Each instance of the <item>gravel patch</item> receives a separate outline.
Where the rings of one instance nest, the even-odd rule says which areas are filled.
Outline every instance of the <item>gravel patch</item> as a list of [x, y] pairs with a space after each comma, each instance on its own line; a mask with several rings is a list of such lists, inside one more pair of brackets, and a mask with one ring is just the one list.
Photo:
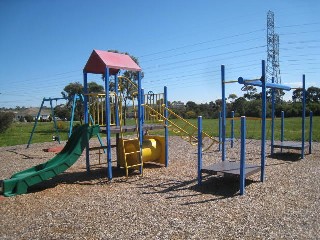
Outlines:
[[[239, 181], [235, 179], [210, 176], [205, 176], [202, 186], [197, 186], [197, 148], [177, 137], [170, 137], [169, 154], [169, 168], [146, 163], [142, 177], [136, 172], [131, 172], [127, 180], [124, 170], [113, 169], [114, 178], [110, 183], [107, 178], [106, 156], [103, 155], [102, 164], [98, 164], [98, 152], [90, 152], [91, 174], [87, 174], [84, 155], [66, 172], [52, 179], [32, 187], [30, 193], [8, 198], [0, 197], [0, 239], [181, 239], [320, 239], [320, 233], [320, 143], [313, 143], [313, 155], [306, 154], [304, 160], [299, 160], [297, 152], [284, 150], [285, 154], [278, 154], [272, 159], [267, 151], [266, 181], [261, 184], [259, 174], [251, 176], [246, 180], [246, 195], [239, 196]], [[27, 150], [25, 145], [0, 148], [0, 179], [8, 178], [14, 173], [48, 160], [56, 154], [42, 150], [57, 144], [55, 143], [32, 144]], [[248, 140], [247, 149], [247, 163], [260, 164], [260, 141]], [[221, 161], [221, 154], [216, 148], [203, 155], [203, 165]], [[228, 148], [227, 155], [228, 159], [239, 160], [239, 148], [240, 142], [236, 142], [233, 149]], [[89, 143], [93, 146], [98, 146], [98, 141], [94, 139]], [[113, 160], [116, 154], [113, 149]]]

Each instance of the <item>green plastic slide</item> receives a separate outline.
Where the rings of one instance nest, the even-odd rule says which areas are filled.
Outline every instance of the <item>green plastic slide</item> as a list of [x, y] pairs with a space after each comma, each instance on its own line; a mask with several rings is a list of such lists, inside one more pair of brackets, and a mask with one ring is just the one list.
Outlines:
[[49, 179], [63, 172], [73, 165], [78, 159], [81, 155], [86, 146], [93, 135], [97, 135], [99, 132], [99, 125], [92, 126], [90, 127], [86, 124], [77, 128], [71, 136], [62, 151], [53, 158], [46, 162], [25, 170], [12, 175], [10, 179], [3, 180], [2, 185], [2, 189], [3, 195], [8, 197], [17, 195], [27, 193], [29, 187], [36, 184]]

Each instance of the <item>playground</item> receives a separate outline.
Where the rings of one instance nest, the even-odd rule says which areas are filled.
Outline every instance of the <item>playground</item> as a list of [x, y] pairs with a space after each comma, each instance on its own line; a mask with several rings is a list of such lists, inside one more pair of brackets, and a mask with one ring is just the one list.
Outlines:
[[[127, 178], [122, 170], [117, 170], [115, 161], [113, 163], [114, 173], [112, 182], [108, 182], [105, 157], [99, 166], [98, 152], [90, 152], [91, 164], [91, 174], [86, 173], [85, 152], [71, 168], [52, 179], [31, 187], [30, 193], [11, 197], [1, 198], [1, 235], [3, 239], [64, 239], [68, 238], [77, 239], [226, 239], [238, 238], [255, 239], [261, 238], [286, 239], [317, 239], [320, 231], [319, 214], [320, 210], [318, 202], [320, 189], [319, 175], [320, 171], [318, 160], [320, 156], [320, 143], [313, 143], [313, 154], [306, 154], [303, 160], [299, 160], [300, 154], [290, 150], [284, 150], [287, 154], [271, 158], [269, 147], [266, 156], [266, 181], [261, 184], [259, 174], [250, 176], [246, 181], [246, 195], [239, 196], [239, 183], [238, 179], [210, 178], [204, 177], [202, 186], [197, 186], [197, 147], [190, 147], [190, 144], [179, 137], [170, 137], [169, 146], [170, 165], [166, 169], [155, 164], [145, 165], [143, 177], [136, 170]], [[1, 147], [0, 156], [3, 162], [0, 171], [1, 178], [8, 178], [14, 173], [44, 162], [53, 157], [55, 153], [42, 151], [44, 149], [58, 144], [50, 141], [49, 143], [35, 143], [26, 149], [26, 144], [12, 147]], [[260, 162], [260, 141], [254, 140], [247, 144], [247, 163], [256, 164]], [[227, 157], [232, 158], [231, 154], [238, 156], [239, 144], [235, 142], [234, 149], [227, 151]], [[222, 152], [212, 151], [209, 156], [219, 162]], [[96, 138], [89, 142], [93, 145], [99, 144]], [[203, 161], [209, 158], [208, 154], [203, 154]]]
[[[83, 238], [134, 239], [138, 238], [153, 239], [172, 239], [253, 238], [313, 238], [318, 236], [320, 223], [318, 219], [319, 167], [316, 160], [319, 156], [319, 143], [312, 143], [313, 120], [311, 111], [306, 129], [306, 116], [305, 97], [302, 105], [303, 115], [301, 122], [301, 141], [292, 142], [284, 141], [284, 117], [281, 118], [281, 143], [275, 143], [274, 131], [275, 117], [272, 109], [271, 140], [267, 139], [266, 116], [266, 88], [288, 90], [292, 87], [273, 83], [266, 83], [264, 61], [262, 61], [262, 73], [260, 78], [251, 80], [240, 77], [237, 81], [225, 81], [225, 66], [221, 66], [222, 99], [225, 99], [225, 84], [234, 83], [262, 87], [262, 118], [248, 119], [261, 122], [261, 140], [246, 139], [246, 117], [226, 119], [226, 101], [223, 101], [218, 125], [219, 137], [208, 134], [202, 129], [202, 116], [198, 117], [197, 124], [191, 123], [177, 114], [168, 107], [168, 90], [165, 85], [163, 93], [143, 92], [141, 68], [127, 55], [98, 50], [93, 50], [83, 70], [84, 93], [73, 97], [74, 107], [77, 100], [84, 101], [84, 124], [74, 129], [70, 120], [69, 138], [67, 142], [61, 142], [58, 132], [56, 142], [31, 144], [34, 131], [37, 125], [36, 119], [28, 144], [1, 148], [2, 167], [0, 171], [1, 181], [1, 193], [7, 198], [1, 197], [2, 215], [15, 220], [3, 222], [1, 233], [5, 238]], [[133, 94], [134, 124], [123, 125], [122, 90], [124, 84], [131, 84], [135, 90]], [[88, 74], [103, 74], [106, 92], [97, 94], [88, 92]], [[133, 80], [119, 74], [123, 70], [136, 72], [137, 77]], [[61, 152], [47, 151], [59, 144], [63, 145]], [[305, 95], [305, 75], [303, 75], [301, 92]], [[226, 129], [231, 120], [231, 135], [228, 139]], [[237, 138], [234, 134], [234, 120], [242, 123], [237, 125]], [[49, 100], [52, 108], [52, 99], [43, 98], [42, 103]], [[169, 137], [169, 128], [176, 136]], [[114, 86], [114, 91], [109, 90], [111, 82]], [[73, 120], [75, 106], [71, 112]]]

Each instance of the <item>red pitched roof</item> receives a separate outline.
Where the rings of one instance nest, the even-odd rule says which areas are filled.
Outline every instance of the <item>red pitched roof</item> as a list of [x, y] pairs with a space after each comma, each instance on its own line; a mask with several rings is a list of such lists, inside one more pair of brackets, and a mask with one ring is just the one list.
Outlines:
[[133, 61], [129, 55], [104, 51], [100, 50], [93, 50], [84, 68], [84, 69], [87, 73], [104, 74], [107, 67], [110, 69], [110, 74], [116, 74], [120, 69], [134, 71], [141, 71], [141, 68]]

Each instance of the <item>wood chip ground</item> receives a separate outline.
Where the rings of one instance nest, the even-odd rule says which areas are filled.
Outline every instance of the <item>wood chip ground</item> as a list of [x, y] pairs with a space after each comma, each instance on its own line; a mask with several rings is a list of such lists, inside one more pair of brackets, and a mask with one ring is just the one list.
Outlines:
[[[197, 186], [197, 149], [178, 137], [170, 137], [169, 156], [170, 163], [168, 168], [150, 164], [145, 164], [144, 175], [140, 176], [137, 172], [132, 172], [127, 180], [123, 170], [113, 169], [114, 177], [111, 183], [107, 179], [106, 156], [103, 156], [102, 165], [98, 164], [98, 152], [90, 152], [91, 166], [91, 173], [87, 175], [84, 155], [66, 172], [31, 188], [31, 193], [8, 198], [0, 197], [0, 239], [320, 239], [320, 143], [313, 143], [313, 155], [306, 154], [302, 161], [295, 150], [285, 150], [283, 154], [276, 154], [274, 159], [269, 156], [269, 147], [267, 154], [266, 179], [262, 184], [259, 173], [249, 177], [246, 182], [246, 195], [239, 196], [239, 183], [237, 179], [208, 176], [204, 177], [203, 186]], [[58, 143], [32, 144], [28, 150], [25, 145], [0, 148], [0, 179], [9, 178], [13, 173], [46, 161], [56, 155], [42, 150]], [[248, 140], [247, 147], [247, 163], [260, 164], [260, 141]], [[216, 147], [203, 155], [205, 166], [222, 160], [221, 154]], [[228, 147], [228, 159], [239, 160], [239, 141], [232, 150]], [[97, 147], [98, 142], [94, 140], [90, 144]]]

